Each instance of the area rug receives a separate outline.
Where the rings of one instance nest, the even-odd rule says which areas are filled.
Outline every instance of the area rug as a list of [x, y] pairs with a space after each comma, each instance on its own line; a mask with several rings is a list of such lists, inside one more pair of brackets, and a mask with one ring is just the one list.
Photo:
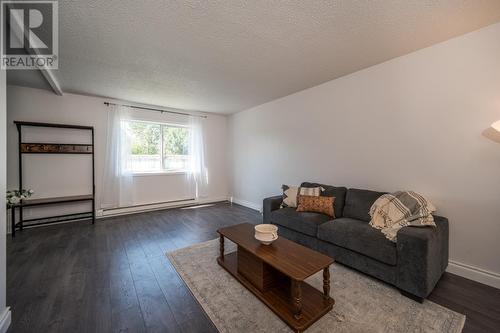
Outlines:
[[[330, 268], [331, 276], [331, 294], [336, 302], [333, 309], [308, 329], [306, 333], [325, 332], [385, 332], [422, 332], [457, 333], [461, 332], [465, 321], [465, 316], [427, 300], [421, 304], [401, 295], [397, 289], [339, 264], [335, 264]], [[219, 249], [218, 239], [170, 252], [166, 254], [182, 278], [220, 332], [291, 332], [291, 329], [270, 310], [220, 266], [216, 262]], [[305, 280], [318, 290], [322, 290], [322, 272]], [[226, 252], [235, 251], [235, 245], [226, 240]]]

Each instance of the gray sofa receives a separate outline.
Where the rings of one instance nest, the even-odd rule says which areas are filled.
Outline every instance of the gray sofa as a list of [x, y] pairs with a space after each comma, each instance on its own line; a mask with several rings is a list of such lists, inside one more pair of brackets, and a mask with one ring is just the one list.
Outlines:
[[322, 195], [335, 197], [334, 207], [336, 219], [323, 214], [308, 212], [298, 212], [293, 208], [280, 208], [282, 201], [282, 195], [264, 199], [263, 204], [264, 223], [271, 223], [279, 226], [279, 235], [331, 256], [338, 262], [353, 268], [395, 286], [405, 295], [420, 302], [429, 295], [448, 265], [448, 221], [445, 217], [434, 216], [437, 227], [404, 227], [397, 233], [397, 243], [389, 241], [379, 230], [372, 228], [369, 224], [370, 219], [369, 212], [370, 207], [383, 192], [358, 189], [350, 189], [314, 183], [301, 183], [302, 187], [322, 186], [325, 190]]

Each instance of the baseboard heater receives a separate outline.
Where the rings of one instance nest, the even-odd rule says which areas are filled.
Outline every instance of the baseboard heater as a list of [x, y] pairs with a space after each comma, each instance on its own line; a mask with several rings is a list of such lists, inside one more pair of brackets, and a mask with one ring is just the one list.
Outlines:
[[135, 213], [147, 211], [152, 210], [165, 208], [182, 206], [192, 204], [196, 202], [196, 198], [188, 198], [184, 199], [175, 200], [159, 202], [134, 205], [120, 207], [107, 209], [102, 209], [102, 214], [98, 214], [98, 216], [105, 216], [118, 215], [130, 213]]

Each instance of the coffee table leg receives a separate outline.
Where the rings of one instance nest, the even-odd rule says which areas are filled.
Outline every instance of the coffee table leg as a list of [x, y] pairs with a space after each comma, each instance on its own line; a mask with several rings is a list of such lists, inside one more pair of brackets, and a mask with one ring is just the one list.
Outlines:
[[220, 254], [220, 258], [223, 262], [224, 260], [224, 236], [221, 234], [219, 238], [220, 242], [220, 246], [219, 248]]
[[298, 320], [301, 319], [302, 315], [302, 299], [301, 282], [296, 280], [292, 280], [292, 291], [294, 308], [295, 312], [294, 314], [294, 318]]
[[324, 296], [325, 298], [329, 298], [330, 290], [330, 277], [329, 266], [323, 269], [323, 290]]

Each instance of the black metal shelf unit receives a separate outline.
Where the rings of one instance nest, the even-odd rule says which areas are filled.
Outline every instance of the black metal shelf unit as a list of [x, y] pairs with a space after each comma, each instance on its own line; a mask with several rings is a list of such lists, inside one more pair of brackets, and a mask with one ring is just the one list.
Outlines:
[[[92, 219], [92, 224], [95, 224], [95, 170], [94, 147], [94, 127], [88, 126], [61, 124], [33, 122], [15, 121], [18, 133], [19, 179], [19, 190], [23, 189], [23, 154], [90, 154], [92, 158], [92, 194], [77, 195], [71, 196], [36, 199], [26, 199], [11, 208], [12, 237], [15, 236], [16, 229], [23, 230], [25, 221], [29, 223], [27, 226], [43, 225], [68, 221], [83, 219]], [[24, 126], [35, 127], [60, 128], [70, 129], [87, 130], [91, 132], [91, 144], [72, 144], [25, 142], [22, 141], [22, 131]], [[92, 204], [92, 211], [59, 215], [32, 219], [23, 219], [23, 208], [28, 207], [42, 206], [71, 203], [76, 202], [85, 202], [89, 200]], [[16, 207], [19, 211], [19, 220], [16, 224]]]

